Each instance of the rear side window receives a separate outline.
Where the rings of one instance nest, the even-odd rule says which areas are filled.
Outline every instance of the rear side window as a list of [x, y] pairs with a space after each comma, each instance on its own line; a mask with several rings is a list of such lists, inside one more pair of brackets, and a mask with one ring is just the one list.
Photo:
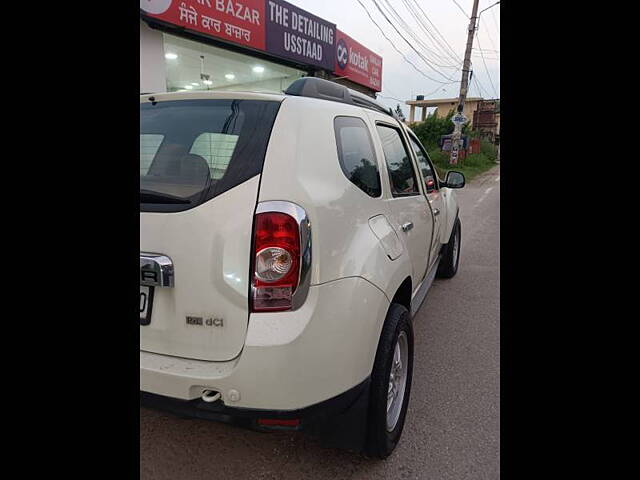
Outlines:
[[140, 104], [140, 211], [180, 211], [194, 207], [219, 195], [261, 173], [269, 137], [280, 103], [272, 101], [217, 99], [213, 100], [182, 100]]
[[419, 194], [416, 176], [409, 153], [406, 149], [399, 130], [389, 126], [378, 124], [377, 129], [382, 145], [389, 174], [392, 191], [393, 196], [399, 196]]
[[362, 119], [355, 117], [343, 117], [335, 117], [334, 124], [339, 161], [343, 172], [350, 181], [369, 196], [378, 198], [381, 194], [380, 178], [371, 138], [368, 128]]

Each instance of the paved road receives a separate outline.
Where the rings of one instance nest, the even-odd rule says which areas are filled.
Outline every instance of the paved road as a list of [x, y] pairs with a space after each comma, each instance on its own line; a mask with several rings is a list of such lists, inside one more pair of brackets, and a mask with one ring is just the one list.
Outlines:
[[140, 408], [140, 470], [142, 479], [332, 479], [496, 479], [500, 477], [499, 360], [499, 239], [500, 171], [498, 166], [457, 192], [460, 204], [463, 237], [460, 268], [457, 276], [449, 280], [436, 280], [415, 320], [416, 350], [413, 386], [407, 420], [402, 439], [393, 455], [385, 461], [375, 461], [343, 451], [321, 448], [313, 441], [300, 434], [279, 433], [267, 434], [243, 430], [232, 426], [199, 420], [185, 420], [147, 409]]

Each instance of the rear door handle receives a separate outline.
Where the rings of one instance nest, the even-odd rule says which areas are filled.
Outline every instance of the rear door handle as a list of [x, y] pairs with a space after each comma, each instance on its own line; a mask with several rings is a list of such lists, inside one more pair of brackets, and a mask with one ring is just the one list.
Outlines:
[[414, 225], [413, 222], [410, 222], [403, 224], [401, 227], [404, 232], [406, 232], [412, 229]]
[[438, 216], [440, 214], [440, 210], [438, 208], [434, 208], [433, 212], [434, 214], [434, 216]]

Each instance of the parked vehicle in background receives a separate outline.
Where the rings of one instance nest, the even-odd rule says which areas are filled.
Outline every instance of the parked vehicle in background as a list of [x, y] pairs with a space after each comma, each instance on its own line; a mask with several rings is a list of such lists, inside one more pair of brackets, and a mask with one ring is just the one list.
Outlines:
[[392, 452], [401, 437], [411, 390], [414, 343], [412, 321], [436, 275], [452, 278], [458, 270], [461, 229], [454, 189], [464, 187], [464, 175], [453, 171], [440, 181], [423, 146], [411, 131], [375, 100], [336, 84], [315, 78], [303, 78], [293, 83], [282, 95], [238, 92], [191, 92], [142, 95], [140, 99], [140, 379], [141, 403], [190, 416], [230, 422], [261, 430], [284, 429], [306, 430], [333, 445], [365, 451], [368, 455], [384, 458]]

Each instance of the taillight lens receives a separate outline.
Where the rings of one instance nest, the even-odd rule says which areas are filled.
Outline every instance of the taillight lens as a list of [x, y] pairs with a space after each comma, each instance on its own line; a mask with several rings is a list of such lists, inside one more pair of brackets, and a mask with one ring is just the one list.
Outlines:
[[254, 269], [252, 284], [252, 311], [256, 312], [289, 310], [292, 306], [292, 298], [299, 281], [300, 259], [300, 248], [299, 227], [297, 221], [290, 215], [278, 212], [256, 213], [255, 222], [254, 259], [253, 263]]

